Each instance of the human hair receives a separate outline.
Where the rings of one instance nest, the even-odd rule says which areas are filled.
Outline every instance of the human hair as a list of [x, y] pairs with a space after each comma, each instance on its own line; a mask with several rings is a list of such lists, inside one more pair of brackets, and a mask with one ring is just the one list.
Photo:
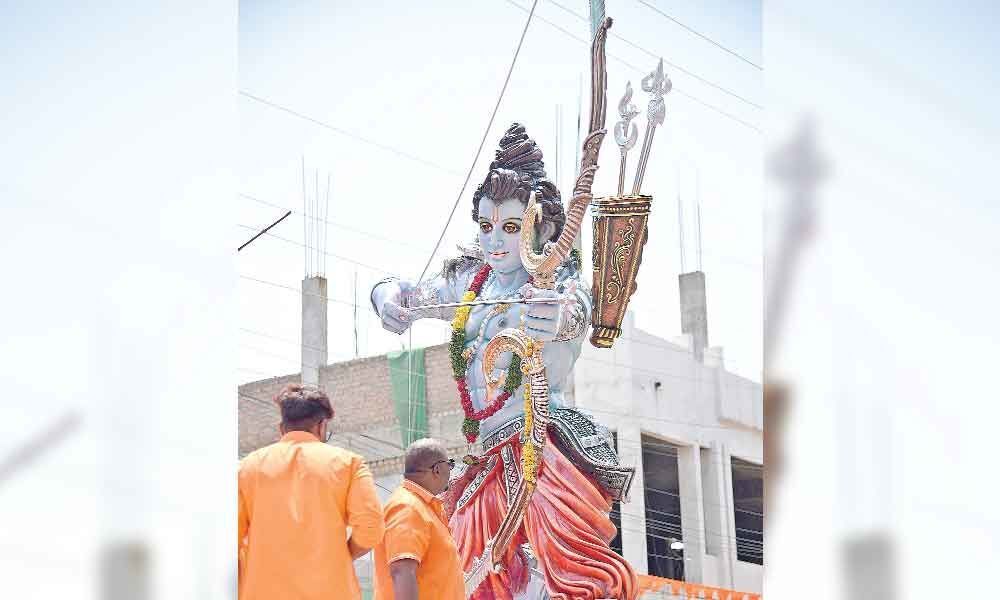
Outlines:
[[447, 450], [441, 441], [431, 438], [422, 438], [411, 443], [406, 450], [405, 455], [405, 462], [404, 469], [406, 474], [416, 473], [426, 469], [430, 468], [432, 464], [438, 461], [447, 459]]
[[289, 430], [309, 431], [324, 419], [331, 419], [334, 413], [329, 399], [326, 393], [317, 387], [294, 383], [286, 385], [273, 399], [281, 411], [282, 425]]
[[479, 207], [482, 197], [488, 197], [499, 203], [513, 198], [527, 204], [532, 191], [536, 192], [536, 200], [542, 207], [541, 223], [550, 222], [556, 227], [549, 241], [556, 241], [567, 219], [557, 186], [547, 179], [541, 149], [527, 134], [524, 126], [514, 122], [506, 131], [499, 144], [495, 157], [485, 178], [474, 193], [472, 215], [473, 221], [479, 221]]

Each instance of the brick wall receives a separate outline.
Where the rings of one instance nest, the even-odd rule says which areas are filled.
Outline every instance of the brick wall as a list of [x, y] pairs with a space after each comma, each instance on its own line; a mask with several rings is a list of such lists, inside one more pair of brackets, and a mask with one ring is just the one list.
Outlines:
[[[330, 396], [335, 413], [332, 423], [334, 444], [350, 449], [390, 471], [397, 466], [392, 458], [401, 455], [401, 437], [392, 399], [388, 365], [385, 354], [328, 365], [320, 370], [320, 383]], [[460, 431], [463, 415], [452, 375], [447, 344], [425, 348], [426, 393], [429, 435], [444, 440], [449, 447], [465, 443]], [[279, 413], [271, 398], [286, 384], [301, 381], [298, 373], [247, 383], [239, 386], [239, 457], [278, 439]]]

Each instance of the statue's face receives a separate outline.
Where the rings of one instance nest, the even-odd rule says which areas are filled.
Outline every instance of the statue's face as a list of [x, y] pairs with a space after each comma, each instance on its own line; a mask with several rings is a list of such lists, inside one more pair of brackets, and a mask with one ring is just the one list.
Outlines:
[[510, 199], [497, 203], [491, 198], [485, 197], [480, 200], [479, 209], [479, 241], [484, 253], [485, 261], [498, 273], [510, 273], [523, 268], [519, 253], [519, 246], [522, 218], [525, 205], [516, 199]]

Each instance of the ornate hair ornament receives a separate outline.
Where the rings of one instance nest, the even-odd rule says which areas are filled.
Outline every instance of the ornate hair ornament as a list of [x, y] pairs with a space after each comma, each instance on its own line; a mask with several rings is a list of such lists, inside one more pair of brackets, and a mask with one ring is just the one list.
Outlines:
[[473, 196], [473, 220], [478, 219], [480, 202], [483, 197], [491, 197], [497, 202], [512, 198], [527, 203], [533, 193], [537, 195], [546, 220], [556, 225], [554, 235], [560, 234], [566, 219], [558, 189], [546, 176], [542, 152], [534, 140], [529, 137], [524, 126], [514, 122], [506, 131], [501, 139], [487, 176], [477, 189]]

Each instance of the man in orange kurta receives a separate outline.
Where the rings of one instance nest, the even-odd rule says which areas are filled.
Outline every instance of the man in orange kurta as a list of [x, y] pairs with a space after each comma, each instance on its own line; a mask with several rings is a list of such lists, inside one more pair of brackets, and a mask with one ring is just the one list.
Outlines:
[[239, 495], [238, 549], [239, 561], [239, 600], [360, 600], [361, 593], [352, 562], [366, 553], [381, 540], [384, 528], [382, 512], [371, 474], [359, 455], [328, 445], [327, 425], [333, 414], [328, 397], [319, 389], [292, 384], [282, 390], [276, 398], [282, 416], [280, 441], [251, 453], [240, 464], [238, 484]]
[[455, 461], [448, 458], [445, 447], [436, 440], [424, 439], [415, 441], [407, 450], [405, 460], [405, 479], [385, 505], [386, 528], [384, 539], [375, 549], [375, 600], [465, 600], [463, 573], [456, 544], [452, 537], [442, 502], [435, 496], [448, 489], [450, 473]]

